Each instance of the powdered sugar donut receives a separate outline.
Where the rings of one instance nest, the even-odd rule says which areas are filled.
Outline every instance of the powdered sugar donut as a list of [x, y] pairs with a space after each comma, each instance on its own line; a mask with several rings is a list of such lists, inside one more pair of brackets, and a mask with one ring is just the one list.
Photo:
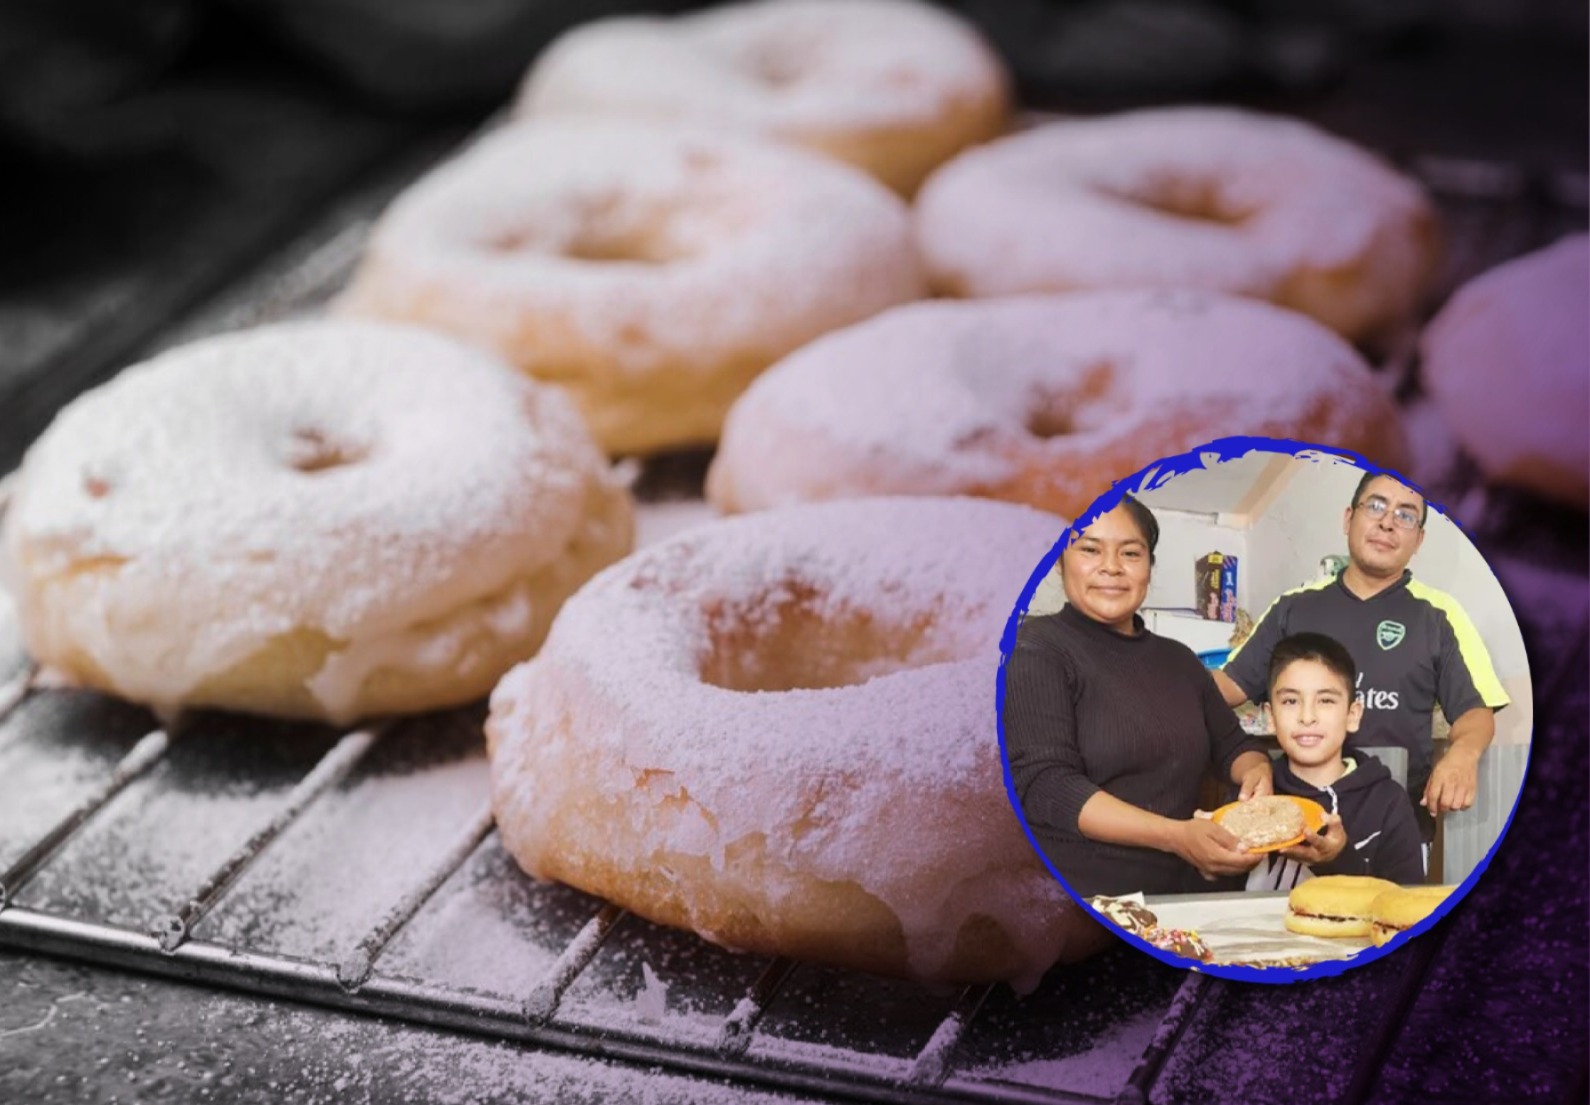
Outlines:
[[774, 360], [818, 335], [924, 293], [903, 204], [881, 186], [845, 166], [790, 148], [749, 138], [603, 122], [546, 123], [506, 127], [413, 187], [384, 215], [342, 308], [346, 312], [432, 325], [493, 349], [527, 374], [562, 385], [572, 393], [600, 443], [617, 453], [715, 441], [725, 410], [755, 375]]
[[597, 577], [565, 607], [539, 657], [508, 674], [494, 693], [487, 728], [496, 815], [504, 843], [528, 872], [599, 894], [655, 921], [688, 928], [730, 947], [954, 983], [1007, 978], [1030, 984], [1057, 959], [1099, 944], [1098, 928], [1049, 875], [1020, 828], [1003, 789], [993, 698], [999, 635], [1022, 582], [1065, 524], [1039, 512], [977, 500], [897, 499], [814, 505], [709, 523], [642, 550]]
[[522, 115], [614, 115], [732, 127], [800, 144], [860, 167], [898, 191], [910, 194], [933, 168], [966, 147], [1001, 133], [1009, 110], [1008, 79], [998, 58], [970, 26], [941, 9], [903, 0], [763, 0], [675, 18], [637, 17], [600, 20], [566, 33], [543, 53], [527, 78], [517, 108]]
[[1076, 517], [1118, 478], [1217, 437], [1239, 434], [1292, 438], [1352, 449], [1388, 466], [1401, 464], [1405, 447], [1396, 409], [1351, 345], [1305, 316], [1256, 301], [1199, 292], [1120, 291], [968, 302], [933, 301], [901, 307], [801, 348], [758, 380], [732, 411], [707, 480], [708, 498], [723, 511], [756, 510], [792, 502], [882, 494], [971, 494], [1007, 499]]
[[134, 368], [69, 405], [27, 453], [5, 521], [4, 566], [31, 654], [81, 682], [163, 708], [206, 706], [339, 721], [371, 713], [423, 710], [476, 698], [540, 643], [558, 606], [586, 577], [626, 553], [632, 540], [631, 505], [564, 395], [524, 380], [486, 356], [424, 331], [367, 324], [306, 323], [222, 336], [180, 348]]
[[1586, 304], [1590, 302], [1590, 237], [1576, 235], [1483, 274], [1458, 290], [1422, 336], [1422, 372], [1424, 385], [1462, 445], [1491, 480], [1524, 488], [1582, 509], [1590, 502], [1590, 438], [1585, 413], [1590, 407], [1590, 334], [1587, 330]]
[[1122, 287], [1192, 287], [1265, 299], [1313, 316], [1352, 340], [1368, 340], [1406, 321], [1416, 311], [1434, 273], [1439, 243], [1432, 208], [1418, 186], [1360, 149], [1300, 122], [1226, 109], [1171, 108], [1046, 125], [964, 154], [937, 172], [921, 191], [917, 211], [918, 238], [934, 286], [952, 295], [977, 296]]

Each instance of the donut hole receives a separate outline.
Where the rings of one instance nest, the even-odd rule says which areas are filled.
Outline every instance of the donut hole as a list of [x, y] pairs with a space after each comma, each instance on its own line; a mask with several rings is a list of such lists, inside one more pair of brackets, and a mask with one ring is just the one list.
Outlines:
[[614, 193], [598, 192], [567, 200], [569, 215], [549, 225], [559, 225], [558, 231], [535, 228], [546, 221], [532, 214], [524, 222], [497, 228], [481, 241], [486, 252], [496, 254], [548, 254], [574, 261], [602, 264], [621, 263], [662, 266], [700, 256], [718, 244], [742, 221], [733, 203], [725, 203], [708, 182], [720, 163], [710, 150], [690, 150], [682, 164], [691, 187], [682, 194], [653, 197], [646, 201], [628, 200]]
[[1024, 426], [1030, 436], [1042, 441], [1097, 431], [1107, 427], [1124, 412], [1124, 405], [1103, 398], [1096, 400], [1079, 402], [1073, 399], [1045, 403], [1029, 411]]
[[498, 228], [484, 239], [485, 250], [498, 254], [551, 254], [577, 260], [600, 262], [622, 261], [660, 265], [676, 258], [679, 252], [658, 233], [657, 221], [637, 217], [614, 192], [596, 191], [568, 197], [562, 236], [537, 228], [537, 224], [556, 225], [532, 212], [523, 223]]
[[1112, 362], [1100, 361], [1083, 366], [1071, 380], [1057, 387], [1052, 385], [1035, 389], [1028, 402], [1024, 422], [1025, 429], [1034, 438], [1045, 440], [1096, 430], [1108, 425], [1127, 411], [1126, 400], [1116, 385], [1120, 375]]
[[1161, 174], [1149, 178], [1132, 188], [1110, 185], [1096, 186], [1097, 190], [1108, 196], [1179, 219], [1233, 226], [1244, 224], [1254, 212], [1252, 207], [1237, 202], [1224, 192], [1219, 180]]
[[338, 440], [316, 427], [297, 427], [290, 434], [286, 452], [288, 465], [301, 473], [316, 474], [357, 463], [367, 455], [368, 449]]
[[723, 158], [717, 153], [707, 149], [692, 147], [683, 152], [683, 163], [688, 172], [699, 175], [705, 175], [715, 173], [723, 167]]
[[587, 212], [557, 252], [572, 260], [606, 263], [617, 262], [660, 266], [692, 260], [720, 250], [760, 219], [760, 200], [732, 195], [733, 183], [715, 182], [713, 154], [699, 150], [686, 160], [682, 191], [648, 201], [615, 205], [597, 212]]
[[74, 560], [65, 576], [73, 579], [108, 574], [116, 574], [130, 562], [128, 557], [109, 554]]
[[656, 265], [664, 265], [688, 257], [692, 253], [671, 237], [663, 226], [613, 226], [594, 223], [582, 227], [581, 232], [564, 246], [560, 253], [571, 259], [594, 262], [625, 262]]
[[1049, 403], [1029, 412], [1024, 427], [1030, 435], [1041, 440], [1046, 440], [1071, 435], [1078, 430], [1073, 408], [1070, 403]]
[[881, 618], [876, 611], [824, 601], [814, 587], [791, 582], [751, 603], [723, 603], [708, 611], [708, 646], [699, 670], [704, 683], [728, 690], [751, 693], [831, 689], [860, 685], [879, 677], [960, 658], [957, 652], [934, 638], [931, 614], [907, 620]]
[[813, 70], [813, 50], [809, 44], [804, 46], [785, 40], [759, 42], [744, 60], [744, 67], [758, 83], [775, 90], [788, 87], [805, 79]]

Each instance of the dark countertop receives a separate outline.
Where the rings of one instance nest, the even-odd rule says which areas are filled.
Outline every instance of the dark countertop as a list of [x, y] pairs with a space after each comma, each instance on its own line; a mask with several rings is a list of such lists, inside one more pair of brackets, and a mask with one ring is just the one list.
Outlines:
[[37, 1105], [187, 1101], [272, 1105], [282, 1102], [542, 1102], [598, 1103], [638, 1098], [657, 1103], [796, 1102], [804, 1098], [725, 1085], [704, 1079], [484, 1040], [467, 1035], [199, 987], [119, 971], [0, 951], [0, 1100]]

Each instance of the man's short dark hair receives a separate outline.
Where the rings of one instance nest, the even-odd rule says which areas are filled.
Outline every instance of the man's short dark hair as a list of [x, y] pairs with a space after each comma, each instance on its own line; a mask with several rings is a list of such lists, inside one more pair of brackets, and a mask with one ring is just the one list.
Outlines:
[[1123, 499], [1122, 505], [1130, 515], [1148, 547], [1150, 555], [1150, 564], [1154, 564], [1154, 554], [1159, 538], [1160, 530], [1156, 518], [1150, 509], [1133, 496], [1127, 494]]
[[1343, 679], [1348, 693], [1354, 694], [1357, 680], [1356, 664], [1347, 648], [1329, 635], [1312, 632], [1300, 632], [1283, 638], [1275, 647], [1271, 653], [1267, 684], [1268, 691], [1273, 692], [1276, 682], [1286, 667], [1299, 660], [1316, 661]]
[[[1360, 480], [1354, 493], [1351, 505], [1355, 509], [1359, 506], [1366, 489], [1373, 480], [1382, 476], [1396, 480], [1396, 477], [1387, 473], [1375, 472], [1366, 472]], [[1428, 511], [1428, 502], [1422, 493], [1415, 491], [1419, 496], [1420, 504], [1420, 527], [1423, 528], [1427, 519]]]

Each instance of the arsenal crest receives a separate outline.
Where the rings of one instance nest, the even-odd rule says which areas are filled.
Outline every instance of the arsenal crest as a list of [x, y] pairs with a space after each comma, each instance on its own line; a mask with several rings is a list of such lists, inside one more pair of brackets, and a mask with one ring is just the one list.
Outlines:
[[1403, 624], [1395, 621], [1387, 620], [1380, 622], [1376, 629], [1376, 642], [1382, 650], [1390, 650], [1402, 642], [1406, 634], [1406, 629]]

